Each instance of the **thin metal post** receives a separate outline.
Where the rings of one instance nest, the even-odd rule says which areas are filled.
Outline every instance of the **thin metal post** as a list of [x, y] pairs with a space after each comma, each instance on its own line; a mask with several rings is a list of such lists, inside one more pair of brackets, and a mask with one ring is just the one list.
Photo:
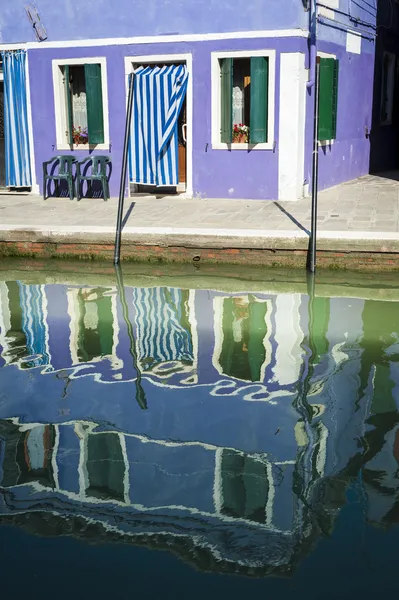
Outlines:
[[312, 178], [312, 188], [311, 223], [311, 231], [308, 250], [307, 261], [307, 268], [311, 273], [315, 273], [316, 267], [316, 248], [317, 226], [317, 206], [318, 184], [318, 135], [319, 113], [320, 78], [320, 57], [316, 57], [316, 65], [314, 93], [314, 122], [313, 145]]
[[133, 73], [129, 77], [129, 87], [127, 107], [125, 130], [122, 164], [119, 197], [117, 218], [116, 227], [116, 232], [114, 252], [114, 264], [117, 265], [120, 263], [121, 237], [125, 189], [126, 181], [128, 150], [130, 135], [132, 110], [133, 98]]
[[136, 373], [136, 379], [135, 383], [136, 391], [135, 398], [138, 404], [143, 410], [147, 409], [147, 402], [145, 393], [141, 381], [141, 372], [139, 367], [135, 343], [132, 323], [131, 322], [129, 316], [128, 308], [126, 300], [122, 269], [120, 265], [116, 264], [115, 266], [118, 294], [120, 302], [122, 307], [122, 311], [128, 334], [130, 345], [130, 351], [133, 361], [133, 366]]

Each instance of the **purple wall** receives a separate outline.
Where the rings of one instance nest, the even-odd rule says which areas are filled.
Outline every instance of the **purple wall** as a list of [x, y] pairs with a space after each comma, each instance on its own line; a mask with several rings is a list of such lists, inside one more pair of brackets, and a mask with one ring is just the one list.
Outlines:
[[[327, 43], [319, 44], [319, 50], [336, 56], [339, 61], [337, 137], [332, 145], [320, 147], [319, 152], [319, 189], [324, 189], [369, 173], [370, 142], [365, 135], [365, 127], [371, 128], [371, 121], [373, 93], [374, 56], [373, 52], [374, 44], [362, 39], [362, 51], [360, 55], [349, 53], [342, 46]], [[305, 179], [311, 183], [313, 130], [313, 90], [312, 95], [308, 95], [306, 141], [305, 164]]]
[[[95, 0], [35, 0], [41, 21], [47, 31], [49, 41], [139, 36], [148, 35], [242, 31], [307, 27], [307, 14], [304, 10], [302, 0], [200, 0]], [[16, 43], [35, 40], [34, 32], [25, 13], [24, 6], [29, 3], [25, 0], [3, 0], [0, 15], [0, 43]]]
[[[276, 98], [274, 139], [278, 142], [278, 120], [279, 75], [280, 52], [306, 52], [307, 43], [305, 38], [279, 38], [275, 39], [224, 40], [208, 42], [140, 45], [50, 49], [40, 48], [29, 51], [29, 68], [33, 122], [33, 131], [37, 180], [41, 184], [41, 163], [56, 153], [56, 140], [52, 72], [52, 59], [93, 57], [107, 57], [107, 69], [110, 136], [112, 144], [111, 153], [114, 168], [111, 180], [111, 196], [118, 193], [120, 168], [124, 131], [125, 99], [124, 56], [140, 55], [193, 53], [193, 67], [194, 120], [193, 129], [193, 183], [194, 193], [207, 197], [222, 197], [264, 199], [276, 199], [278, 184], [278, 143], [276, 152], [271, 151], [211, 150], [211, 51], [266, 49], [276, 49]], [[75, 156], [84, 157], [89, 151], [74, 151]]]

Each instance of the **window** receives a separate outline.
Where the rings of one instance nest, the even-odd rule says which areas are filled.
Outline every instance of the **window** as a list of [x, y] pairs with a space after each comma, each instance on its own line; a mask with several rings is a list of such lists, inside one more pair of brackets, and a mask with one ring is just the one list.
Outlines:
[[56, 434], [54, 425], [39, 425], [21, 433], [16, 450], [16, 459], [19, 469], [18, 485], [36, 482], [48, 488], [54, 488], [55, 484], [52, 462]]
[[106, 116], [107, 112], [107, 97], [105, 80], [105, 59], [84, 59], [75, 61], [53, 61], [53, 67], [57, 137], [57, 148], [68, 148], [72, 146], [101, 146], [105, 147], [109, 144], [108, 123]]
[[320, 75], [319, 110], [318, 139], [321, 142], [336, 140], [337, 116], [338, 86], [338, 81], [339, 61], [334, 58], [323, 58], [320, 59]]
[[88, 486], [86, 490], [86, 494], [91, 497], [101, 500], [113, 500], [124, 502], [125, 498], [125, 490], [124, 483], [126, 468], [123, 452], [118, 434], [111, 432], [103, 432], [89, 435], [87, 449], [88, 447], [87, 461], [86, 465], [88, 478]]
[[213, 102], [212, 109], [212, 144], [214, 148], [221, 148], [244, 149], [250, 147], [261, 149], [272, 149], [274, 124], [274, 87], [275, 55], [274, 51], [265, 52], [261, 51], [250, 53], [235, 52], [212, 55]]
[[382, 75], [381, 102], [380, 123], [383, 125], [388, 125], [392, 124], [393, 107], [395, 80], [395, 55], [390, 53], [384, 52], [383, 56]]
[[266, 302], [259, 302], [253, 295], [224, 299], [223, 306], [222, 328], [223, 334], [219, 361], [223, 374], [246, 381], [257, 382], [263, 381], [264, 371], [264, 364], [266, 360], [266, 349], [264, 343], [267, 333], [266, 313], [268, 308]]
[[266, 463], [258, 458], [233, 450], [223, 449], [221, 460], [221, 502], [220, 513], [232, 518], [242, 518], [258, 523], [267, 523], [267, 513], [270, 485]]

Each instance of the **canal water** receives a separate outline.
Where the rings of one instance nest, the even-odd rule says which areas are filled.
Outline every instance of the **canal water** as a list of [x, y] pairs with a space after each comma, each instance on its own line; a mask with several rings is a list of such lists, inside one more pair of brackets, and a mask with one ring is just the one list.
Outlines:
[[83, 598], [242, 598], [251, 593], [264, 598], [295, 599], [373, 598], [398, 591], [399, 503], [399, 291], [394, 280], [376, 280], [375, 276], [332, 276], [321, 273], [314, 286], [300, 273], [249, 271], [243, 274], [222, 270], [125, 268], [122, 275], [107, 266], [9, 263], [0, 272], [0, 591], [7, 597], [42, 598], [46, 590], [58, 599]]

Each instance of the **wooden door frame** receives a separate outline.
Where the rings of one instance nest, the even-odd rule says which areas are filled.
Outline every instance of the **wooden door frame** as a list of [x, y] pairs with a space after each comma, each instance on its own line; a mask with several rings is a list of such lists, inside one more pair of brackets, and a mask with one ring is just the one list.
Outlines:
[[191, 52], [183, 54], [166, 54], [131, 56], [125, 57], [125, 100], [127, 106], [128, 92], [128, 82], [129, 76], [133, 71], [133, 65], [139, 63], [143, 64], [150, 63], [172, 63], [176, 61], [186, 64], [189, 75], [186, 96], [186, 118], [187, 128], [186, 159], [186, 191], [179, 196], [193, 198], [193, 76], [192, 63], [193, 61]]

